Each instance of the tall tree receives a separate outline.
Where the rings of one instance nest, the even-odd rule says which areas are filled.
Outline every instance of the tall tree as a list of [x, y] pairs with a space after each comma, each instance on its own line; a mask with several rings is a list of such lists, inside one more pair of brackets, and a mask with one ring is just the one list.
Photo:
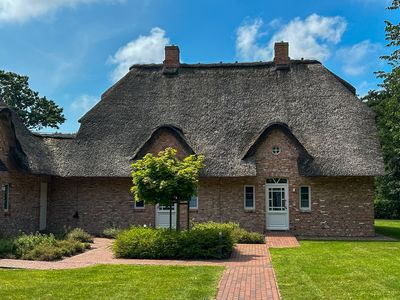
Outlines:
[[147, 153], [142, 159], [138, 160], [131, 165], [132, 171], [132, 183], [131, 192], [133, 193], [135, 201], [144, 201], [149, 204], [171, 206], [177, 203], [176, 222], [176, 228], [179, 232], [180, 226], [180, 216], [179, 209], [181, 202], [186, 202], [188, 206], [191, 196], [196, 195], [199, 175], [204, 166], [203, 164], [204, 158], [203, 156], [192, 155], [188, 156], [182, 160], [179, 160], [176, 155], [177, 151], [172, 148], [167, 148], [163, 151], [159, 151], [158, 157]]
[[23, 76], [12, 72], [8, 72], [0, 70], [0, 100], [4, 102], [15, 110], [17, 114], [28, 128], [39, 130], [45, 127], [59, 128], [58, 125], [63, 123], [65, 120], [63, 113], [63, 108], [59, 107], [55, 102], [44, 97], [39, 96], [39, 93], [30, 89], [27, 76]]
[[[377, 122], [378, 132], [383, 151], [385, 166], [385, 175], [376, 179], [376, 212], [378, 212], [378, 217], [400, 217], [400, 48], [400, 24], [389, 21], [385, 21], [386, 26], [385, 30], [386, 32], [385, 37], [387, 41], [387, 46], [392, 50], [391, 54], [380, 57], [386, 61], [389, 67], [390, 71], [378, 71], [377, 76], [383, 80], [379, 90], [370, 91], [363, 99], [375, 112], [377, 116]], [[387, 8], [397, 13], [400, 7], [400, 0], [392, 0], [392, 5]]]

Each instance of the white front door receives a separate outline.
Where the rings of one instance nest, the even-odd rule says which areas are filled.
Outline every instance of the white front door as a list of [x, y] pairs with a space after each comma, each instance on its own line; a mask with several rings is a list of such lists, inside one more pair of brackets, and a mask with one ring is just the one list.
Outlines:
[[289, 202], [288, 187], [288, 183], [287, 179], [277, 178], [267, 179], [266, 190], [266, 203], [267, 212], [266, 219], [266, 228], [269, 230], [289, 230], [289, 219], [288, 206]]
[[[160, 205], [156, 204], [156, 227], [165, 228], [170, 228], [170, 206]], [[172, 228], [176, 228], [176, 204], [174, 204], [172, 208]]]

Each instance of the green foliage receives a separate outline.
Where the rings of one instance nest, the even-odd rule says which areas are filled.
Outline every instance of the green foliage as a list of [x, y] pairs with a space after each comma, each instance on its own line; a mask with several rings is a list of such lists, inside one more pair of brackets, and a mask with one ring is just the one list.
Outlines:
[[103, 236], [107, 238], [111, 238], [115, 239], [119, 233], [120, 234], [122, 231], [122, 229], [118, 227], [112, 226], [114, 227], [107, 228], [104, 230], [103, 231]]
[[42, 245], [47, 246], [54, 246], [56, 243], [56, 239], [53, 234], [49, 234], [49, 235], [38, 233], [34, 233], [36, 234], [23, 234], [18, 237], [14, 240], [14, 247], [13, 252], [17, 258], [19, 258], [24, 257], [24, 256], [35, 248]]
[[156, 157], [151, 154], [146, 154], [143, 159], [138, 160], [132, 164], [132, 180], [133, 184], [131, 191], [136, 201], [143, 200], [151, 204], [156, 204], [169, 205], [173, 199], [177, 199], [181, 201], [185, 201], [189, 199], [195, 194], [198, 181], [198, 177], [200, 172], [203, 167], [203, 156], [191, 155], [187, 157], [182, 161], [178, 159], [176, 155], [177, 151], [172, 148], [166, 148], [165, 151], [161, 151]]
[[[394, 48], [391, 54], [380, 57], [385, 60], [391, 69], [389, 72], [381, 71], [377, 72], [378, 77], [382, 78], [383, 82], [380, 86], [382, 90], [371, 91], [362, 99], [376, 112], [378, 132], [383, 151], [386, 174], [376, 180], [376, 193], [378, 201], [376, 208], [378, 209], [379, 217], [391, 217], [391, 215], [400, 215], [400, 117], [400, 24], [394, 24], [389, 21], [385, 21], [386, 25], [386, 39], [388, 42], [387, 46]], [[389, 8], [391, 10], [397, 10], [400, 8], [398, 0], [394, 0]], [[390, 209], [396, 209], [394, 213], [390, 213]], [[382, 215], [383, 212], [388, 212], [388, 215]]]
[[234, 243], [247, 244], [264, 244], [264, 235], [257, 232], [250, 232], [240, 227], [238, 223], [231, 222], [225, 223], [219, 223], [210, 221], [205, 223], [197, 223], [193, 225], [193, 229], [200, 229], [211, 228], [223, 232], [229, 232], [232, 236]]
[[0, 258], [14, 258], [13, 252], [14, 246], [13, 240], [11, 239], [0, 239]]
[[37, 92], [30, 89], [27, 76], [22, 76], [12, 72], [7, 72], [0, 70], [0, 100], [4, 102], [15, 110], [17, 114], [28, 128], [33, 129], [40, 129], [44, 127], [48, 127], [59, 128], [57, 124], [62, 124], [65, 120], [63, 113], [63, 109], [58, 106], [55, 102], [44, 97], [40, 97]]
[[14, 238], [0, 240], [0, 258], [16, 258], [30, 260], [42, 260], [47, 261], [60, 259], [64, 256], [71, 256], [77, 253], [81, 253], [86, 249], [91, 247], [89, 241], [92, 241], [92, 237], [82, 230], [80, 229], [76, 229], [71, 231], [65, 239], [59, 240], [52, 234], [43, 234], [39, 233], [31, 234], [23, 234]]
[[155, 259], [164, 258], [187, 259], [220, 259], [229, 257], [233, 249], [234, 242], [230, 230], [222, 231], [216, 228], [210, 228], [204, 227], [182, 232], [170, 231], [166, 229], [159, 229], [139, 227], [133, 227], [124, 231], [118, 235], [113, 246], [114, 256], [122, 258], [151, 258]]
[[69, 232], [68, 233], [66, 236], [67, 239], [71, 239], [79, 241], [83, 243], [92, 243], [93, 241], [93, 237], [88, 233], [82, 229], [80, 228], [75, 228]]
[[[170, 205], [174, 202], [189, 201], [192, 196], [196, 194], [199, 175], [204, 166], [204, 156], [191, 155], [181, 160], [176, 157], [177, 151], [172, 148], [167, 148], [163, 151], [159, 151], [158, 157], [148, 153], [142, 159], [138, 160], [131, 165], [132, 171], [132, 185], [131, 190], [135, 201], [139, 201], [143, 200], [147, 203], [152, 204]], [[180, 227], [180, 221], [177, 217], [177, 231]]]

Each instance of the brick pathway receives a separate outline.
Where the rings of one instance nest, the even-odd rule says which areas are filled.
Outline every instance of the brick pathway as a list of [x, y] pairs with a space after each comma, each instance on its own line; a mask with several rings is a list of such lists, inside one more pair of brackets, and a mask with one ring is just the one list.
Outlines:
[[264, 300], [270, 300], [280, 299], [279, 293], [267, 246], [265, 245], [251, 245], [239, 244], [230, 261], [226, 262], [226, 269], [221, 280], [218, 291], [217, 300], [245, 299]]
[[113, 258], [110, 248], [112, 240], [101, 238], [96, 238], [91, 250], [81, 254], [55, 262], [30, 261], [7, 259], [0, 259], [0, 268], [52, 269], [64, 269], [79, 268], [99, 264], [120, 264], [143, 265], [178, 265], [191, 266], [198, 265], [225, 266], [226, 269], [220, 282], [217, 300], [224, 300], [239, 299], [237, 300], [258, 299], [266, 300], [273, 299], [280, 299], [279, 292], [276, 282], [274, 271], [272, 267], [268, 247], [292, 247], [299, 246], [296, 238], [286, 233], [277, 233], [267, 233], [266, 239], [268, 244], [255, 245], [239, 244], [235, 249], [232, 256], [229, 260], [184, 261], [180, 260], [152, 260], [130, 259], [117, 259]]
[[266, 233], [266, 243], [269, 248], [281, 248], [296, 247], [300, 246], [300, 245], [296, 237], [289, 233], [284, 231], [270, 231]]

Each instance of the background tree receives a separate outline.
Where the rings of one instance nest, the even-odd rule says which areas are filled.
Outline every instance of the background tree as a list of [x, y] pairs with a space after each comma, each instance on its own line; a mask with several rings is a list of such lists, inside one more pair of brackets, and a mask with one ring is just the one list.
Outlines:
[[135, 202], [144, 200], [148, 204], [172, 206], [175, 202], [177, 205], [177, 220], [176, 229], [180, 231], [180, 210], [179, 212], [180, 203], [184, 201], [190, 201], [191, 197], [196, 194], [199, 175], [204, 166], [204, 156], [190, 155], [183, 160], [179, 160], [176, 155], [177, 151], [172, 148], [167, 148], [163, 151], [159, 152], [158, 157], [151, 154], [146, 154], [142, 159], [138, 160], [132, 164], [132, 183], [131, 192], [133, 193]]
[[4, 102], [15, 110], [17, 114], [28, 128], [39, 130], [44, 127], [60, 128], [57, 126], [65, 121], [63, 113], [63, 108], [60, 108], [55, 102], [44, 97], [40, 97], [39, 93], [30, 89], [27, 76], [22, 76], [12, 72], [7, 72], [0, 70], [0, 100]]
[[[386, 72], [382, 71], [377, 72], [377, 76], [383, 79], [383, 83], [380, 86], [381, 90], [376, 90], [370, 91], [363, 99], [375, 112], [377, 116], [377, 122], [378, 132], [383, 151], [385, 166], [385, 175], [376, 179], [376, 192], [375, 209], [376, 217], [383, 218], [400, 218], [400, 48], [400, 23], [395, 24], [389, 21], [385, 21], [386, 27], [385, 29], [386, 33], [387, 47], [393, 49], [390, 55], [381, 56], [387, 63], [390, 70]], [[393, 0], [391, 5], [387, 9], [398, 12], [400, 5], [400, 0]]]

